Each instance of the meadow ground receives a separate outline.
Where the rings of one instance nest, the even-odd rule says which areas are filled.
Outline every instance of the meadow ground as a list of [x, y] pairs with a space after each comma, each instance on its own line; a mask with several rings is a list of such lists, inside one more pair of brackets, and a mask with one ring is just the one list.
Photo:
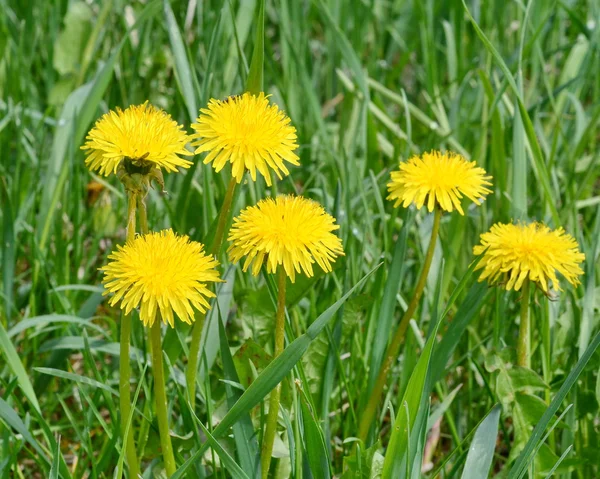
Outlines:
[[[142, 477], [261, 478], [268, 424], [275, 429], [270, 478], [549, 477], [590, 479], [600, 476], [600, 316], [598, 259], [600, 252], [600, 3], [596, 0], [532, 1], [266, 0], [263, 23], [261, 0], [202, 1], [0, 1], [0, 478], [131, 478], [132, 467], [121, 437], [130, 433]], [[81, 146], [97, 119], [110, 110], [148, 102], [168, 112], [188, 132], [211, 98], [223, 100], [248, 90], [265, 92], [290, 118], [297, 131], [299, 166], [288, 165], [290, 174], [268, 186], [263, 177], [246, 175], [230, 197], [230, 166], [217, 173], [204, 153], [188, 157], [194, 164], [164, 175], [166, 194], [156, 184], [147, 197], [149, 230], [171, 229], [210, 246], [216, 241], [223, 202], [231, 198], [232, 209], [222, 226], [261, 198], [291, 193], [317, 200], [336, 221], [343, 249], [327, 274], [316, 264], [312, 278], [298, 272], [294, 283], [264, 269], [255, 277], [230, 260], [227, 237], [218, 256], [223, 283], [216, 284], [217, 299], [198, 332], [200, 352], [197, 368], [188, 367], [194, 329], [176, 318], [173, 327], [146, 329], [134, 309], [131, 324], [131, 381], [121, 385], [124, 363], [122, 333], [125, 315], [103, 295], [101, 268], [126, 237], [127, 195], [116, 175], [103, 176], [87, 168]], [[498, 285], [478, 281], [473, 248], [494, 223], [540, 222], [573, 235], [585, 257], [580, 285], [561, 279], [546, 295], [535, 280], [515, 292], [502, 277]], [[425, 208], [394, 206], [385, 187], [400, 162], [432, 150], [453, 151], [483, 168], [494, 179], [481, 207], [465, 198], [460, 212], [431, 213]], [[404, 327], [380, 398], [369, 401], [397, 325]], [[558, 261], [551, 244], [540, 243], [525, 252], [523, 264]], [[156, 366], [163, 354], [167, 404], [156, 402], [161, 380]], [[278, 419], [268, 420], [270, 390], [281, 391]], [[411, 308], [420, 275], [429, 259], [423, 297]], [[274, 341], [285, 333], [286, 348], [273, 364]], [[175, 456], [169, 459], [161, 429], [166, 423]], [[427, 254], [433, 229], [437, 244]]]

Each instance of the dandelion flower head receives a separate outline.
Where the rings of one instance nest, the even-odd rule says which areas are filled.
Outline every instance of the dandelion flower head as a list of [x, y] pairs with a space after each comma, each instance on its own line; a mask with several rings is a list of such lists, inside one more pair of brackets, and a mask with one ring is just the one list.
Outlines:
[[268, 97], [261, 93], [257, 96], [247, 93], [236, 96], [232, 96], [223, 101], [211, 99], [207, 107], [200, 110], [200, 116], [192, 127], [197, 133], [192, 136], [198, 140], [192, 145], [197, 146], [195, 153], [209, 152], [204, 160], [205, 164], [212, 163], [217, 173], [229, 162], [232, 168], [232, 176], [240, 183], [246, 170], [250, 172], [251, 179], [255, 182], [257, 170], [264, 178], [268, 186], [271, 184], [270, 168], [280, 177], [290, 174], [284, 162], [294, 165], [299, 165], [299, 157], [293, 152], [298, 148], [296, 130], [290, 123], [290, 118], [274, 104], [270, 104]]
[[556, 272], [560, 273], [568, 282], [575, 286], [579, 284], [579, 276], [584, 273], [579, 264], [584, 261], [585, 255], [580, 252], [576, 240], [562, 229], [552, 230], [547, 226], [539, 223], [523, 224], [508, 224], [496, 223], [488, 232], [481, 235], [481, 244], [474, 247], [473, 251], [476, 256], [485, 253], [475, 269], [483, 269], [479, 281], [487, 279], [492, 283], [505, 278], [507, 290], [519, 290], [526, 279], [539, 283], [543, 291], [547, 293], [550, 281], [555, 289], [561, 290]]
[[244, 272], [252, 265], [252, 274], [258, 275], [262, 264], [266, 261], [268, 273], [274, 273], [279, 265], [282, 265], [288, 277], [294, 283], [296, 272], [303, 272], [309, 277], [313, 276], [313, 263], [317, 263], [326, 273], [331, 271], [331, 263], [335, 261], [336, 257], [343, 254], [341, 239], [332, 232], [339, 228], [333, 217], [326, 213], [322, 206], [316, 202], [300, 196], [287, 195], [261, 200], [257, 205], [245, 208], [235, 220], [230, 232], [229, 239], [232, 243], [228, 250], [231, 261], [236, 262], [245, 256]]
[[87, 151], [86, 165], [93, 171], [97, 171], [102, 175], [107, 176], [112, 173], [116, 173], [120, 165], [126, 160], [126, 167], [141, 169], [140, 173], [147, 174], [152, 167], [163, 168], [168, 171], [177, 171], [177, 167], [187, 168], [193, 163], [179, 156], [191, 154], [184, 147], [191, 139], [180, 126], [166, 112], [147, 103], [131, 106], [124, 110], [118, 108], [105, 114], [98, 120], [88, 134], [86, 143], [80, 148]]
[[210, 308], [208, 299], [215, 296], [207, 287], [208, 282], [221, 282], [216, 268], [219, 263], [210, 256], [206, 255], [202, 244], [191, 240], [186, 236], [178, 236], [170, 229], [137, 237], [109, 255], [109, 263], [101, 269], [104, 273], [103, 283], [106, 289], [104, 294], [115, 293], [110, 300], [111, 305], [119, 304], [127, 315], [134, 308], [140, 307], [140, 318], [144, 325], [152, 326], [159, 312], [163, 321], [173, 327], [174, 323], [174, 313], [183, 321], [189, 324], [194, 321], [194, 308], [202, 313]]
[[425, 203], [430, 213], [434, 208], [436, 204], [445, 211], [452, 212], [455, 208], [462, 215], [464, 215], [460, 200], [465, 196], [479, 205], [491, 191], [487, 186], [491, 186], [491, 177], [487, 176], [484, 169], [476, 166], [476, 162], [469, 162], [460, 155], [450, 152], [442, 153], [438, 151], [432, 151], [418, 156], [414, 156], [407, 161], [400, 163], [399, 169], [391, 173], [391, 180], [387, 185], [389, 195], [387, 199], [395, 201], [395, 207], [401, 205], [407, 208], [412, 202], [419, 210]]

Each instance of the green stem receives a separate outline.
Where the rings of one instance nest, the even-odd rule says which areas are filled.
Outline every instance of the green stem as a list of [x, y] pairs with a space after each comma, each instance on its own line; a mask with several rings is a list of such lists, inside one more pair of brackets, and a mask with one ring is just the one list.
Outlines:
[[360, 422], [358, 438], [365, 442], [370, 429], [375, 417], [377, 410], [388, 376], [389, 371], [398, 355], [401, 346], [410, 320], [414, 313], [419, 303], [422, 296], [433, 257], [441, 219], [442, 211], [439, 207], [436, 207], [430, 241], [425, 258], [423, 269], [417, 283], [412, 299], [397, 328], [390, 344], [387, 349], [383, 363], [365, 409], [362, 413], [362, 417]]
[[154, 380], [154, 390], [156, 413], [158, 421], [161, 447], [166, 470], [168, 478], [176, 472], [176, 465], [170, 435], [167, 408], [167, 399], [166, 394], [161, 335], [161, 320], [158, 316], [150, 328], [151, 351]]
[[128, 213], [127, 218], [126, 241], [128, 243], [135, 239], [136, 223], [136, 214], [137, 196], [134, 192], [128, 191]]
[[528, 277], [524, 282], [522, 288], [522, 293], [520, 313], [520, 323], [518, 343], [517, 354], [517, 360], [518, 366], [530, 368], [530, 329], [529, 306], [529, 299], [530, 281]]
[[[262, 479], [266, 479], [268, 475], [277, 425], [281, 391], [281, 383], [271, 393], [270, 397], [268, 414], [261, 452]], [[286, 285], [286, 274], [283, 266], [278, 266], [278, 292], [277, 309], [275, 325], [275, 343], [274, 358], [283, 353], [284, 345], [285, 311]]]
[[145, 200], [141, 195], [137, 195], [137, 203], [141, 234], [144, 235], [149, 233], [149, 230], [147, 216], [147, 210]]
[[[195, 322], [192, 329], [192, 333], [188, 363], [186, 371], [186, 381], [189, 400], [193, 410], [195, 406], [196, 392], [196, 380], [200, 351], [202, 332], [206, 314], [204, 312]], [[232, 177], [229, 183], [219, 214], [216, 231], [211, 244], [207, 249], [209, 253], [215, 255], [218, 259], [225, 237], [225, 231], [232, 208], [234, 195], [237, 185], [237, 181]]]
[[238, 183], [235, 178], [232, 177], [228, 186], [219, 215], [216, 231], [210, 248], [208, 252], [218, 257], [219, 258], [225, 235], [225, 229], [227, 225], [233, 202], [234, 193]]
[[[131, 315], [123, 315], [121, 320], [120, 329], [120, 349], [119, 394], [121, 418], [121, 433], [125, 450], [125, 455], [131, 478], [137, 478], [140, 472], [133, 434], [133, 428], [130, 427], [126, 437], [126, 428], [131, 409], [130, 379], [131, 375], [130, 356]], [[128, 191], [128, 206], [127, 229], [126, 238], [128, 243], [135, 238], [136, 216], [136, 194]]]
[[196, 396], [196, 378], [198, 366], [201, 338], [206, 315], [206, 313], [199, 313], [199, 316], [196, 320], [192, 328], [192, 332], [188, 364], [186, 371], [186, 382], [188, 395], [188, 399], [190, 402], [192, 410], [194, 409]]

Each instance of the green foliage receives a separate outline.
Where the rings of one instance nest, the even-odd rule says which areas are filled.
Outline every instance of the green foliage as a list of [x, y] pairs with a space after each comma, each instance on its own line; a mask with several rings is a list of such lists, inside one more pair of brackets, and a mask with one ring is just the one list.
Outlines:
[[[600, 329], [600, 210], [598, 130], [600, 115], [598, 2], [427, 1], [423, 2], [338, 0], [85, 2], [0, 0], [0, 417], [0, 477], [105, 478], [118, 476], [124, 457], [119, 430], [118, 386], [119, 312], [104, 301], [98, 269], [124, 237], [126, 199], [116, 178], [100, 178], [86, 170], [79, 147], [93, 122], [108, 110], [148, 101], [165, 109], [186, 129], [209, 99], [263, 89], [290, 117], [299, 134], [301, 165], [269, 189], [262, 180], [243, 182], [235, 192], [233, 214], [267, 195], [296, 192], [317, 200], [338, 219], [345, 252], [331, 271], [287, 285], [286, 352], [271, 363], [275, 292], [268, 277], [245, 274], [222, 254], [224, 284], [204, 325], [195, 410], [190, 408], [184, 384], [190, 329], [180, 324], [166, 335], [163, 346], [169, 361], [168, 404], [179, 477], [256, 477], [268, 392], [284, 379], [273, 477], [376, 478], [385, 473], [390, 477], [590, 478], [599, 476]], [[395, 208], [386, 198], [386, 182], [399, 160], [429, 149], [453, 150], [484, 167], [493, 177], [494, 191], [481, 206], [443, 217], [438, 248], [425, 292], [389, 379], [370, 443], [357, 443], [358, 424], [388, 342], [413, 293], [427, 245], [432, 219], [425, 210]], [[572, 233], [586, 255], [582, 284], [547, 298], [537, 290], [532, 305], [532, 369], [515, 367], [514, 352], [518, 331], [519, 294], [477, 282], [471, 247], [495, 221], [539, 220]], [[210, 242], [229, 179], [227, 168], [218, 174], [198, 156], [189, 171], [165, 175], [167, 196], [153, 190], [148, 199], [151, 229], [171, 227], [197, 241]], [[130, 420], [145, 477], [160, 477], [162, 470], [145, 331], [134, 315], [131, 353], [135, 404]]]

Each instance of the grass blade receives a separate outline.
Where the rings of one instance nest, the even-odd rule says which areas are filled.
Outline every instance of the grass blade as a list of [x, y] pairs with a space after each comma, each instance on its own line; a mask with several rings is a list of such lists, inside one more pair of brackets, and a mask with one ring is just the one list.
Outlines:
[[254, 48], [249, 71], [246, 86], [246, 90], [252, 94], [257, 95], [264, 90], [263, 77], [264, 73], [264, 34], [265, 0], [260, 0], [259, 9], [256, 22], [256, 32]]
[[411, 432], [413, 431], [424, 397], [428, 394], [428, 379], [430, 375], [430, 363], [434, 346], [436, 342], [436, 336], [440, 321], [438, 321], [425, 345], [414, 370], [410, 377], [395, 420], [389, 444], [385, 455], [382, 478], [387, 479], [400, 477], [400, 467], [404, 457], [409, 458], [408, 450]]
[[196, 91], [194, 87], [195, 71], [191, 67], [189, 63], [185, 46], [175, 17], [171, 8], [169, 0], [164, 0], [163, 9], [170, 43], [175, 63], [175, 76], [181, 94], [187, 109], [190, 121], [194, 121], [198, 114], [197, 98]]
[[475, 433], [474, 437], [469, 450], [461, 479], [476, 479], [488, 477], [494, 454], [498, 429], [498, 422], [500, 417], [501, 407], [497, 404], [480, 425]]
[[41, 412], [39, 404], [28, 375], [21, 361], [18, 353], [12, 343], [1, 321], [0, 322], [0, 348], [6, 359], [9, 367], [17, 379], [17, 382], [25, 395], [33, 407], [39, 412]]
[[[253, 477], [260, 475], [260, 453], [257, 439], [250, 415], [246, 412], [237, 423], [233, 425], [233, 435], [241, 467]], [[224, 374], [227, 380], [236, 383], [240, 382], [231, 354], [224, 326], [222, 321], [218, 321], [219, 327], [219, 335]], [[238, 388], [233, 387], [226, 381], [227, 400], [228, 406], [232, 407], [239, 399], [242, 393]]]

